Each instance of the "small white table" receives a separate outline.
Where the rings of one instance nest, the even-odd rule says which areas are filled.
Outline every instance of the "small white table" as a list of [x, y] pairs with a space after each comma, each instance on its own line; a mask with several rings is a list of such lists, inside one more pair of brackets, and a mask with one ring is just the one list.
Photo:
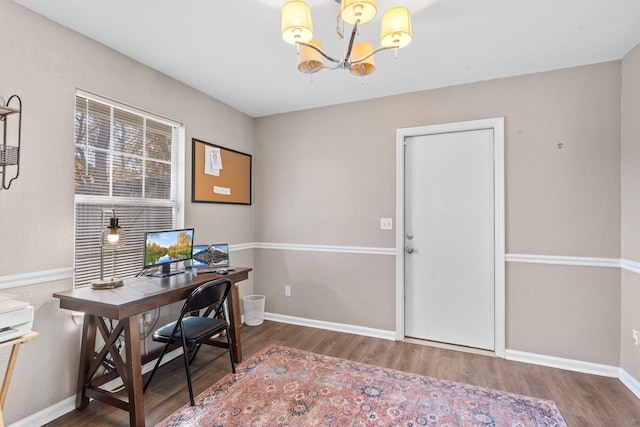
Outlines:
[[0, 347], [12, 346], [10, 357], [6, 369], [4, 378], [0, 392], [0, 427], [4, 427], [5, 426], [2, 412], [4, 408], [7, 394], [17, 357], [21, 344], [22, 344], [38, 336], [37, 332], [32, 331], [20, 337], [0, 343]]

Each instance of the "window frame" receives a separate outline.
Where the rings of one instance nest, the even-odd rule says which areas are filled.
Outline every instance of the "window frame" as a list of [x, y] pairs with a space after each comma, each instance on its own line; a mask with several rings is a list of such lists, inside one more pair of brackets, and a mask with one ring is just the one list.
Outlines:
[[[120, 225], [127, 235], [127, 240], [123, 248], [113, 253], [115, 274], [121, 277], [132, 276], [136, 266], [138, 275], [143, 265], [144, 231], [155, 231], [140, 228], [140, 222], [147, 224], [147, 217], [137, 222], [136, 229], [128, 231], [126, 222], [118, 214], [118, 210], [128, 212], [127, 208], [134, 210], [141, 209], [149, 216], [149, 210], [171, 208], [171, 225], [162, 228], [184, 228], [185, 185], [185, 136], [184, 125], [174, 120], [91, 93], [77, 89], [74, 96], [74, 154], [78, 151], [76, 121], [78, 97], [109, 107], [109, 138], [107, 152], [109, 175], [107, 179], [109, 190], [107, 195], [76, 194], [76, 181], [74, 177], [74, 288], [89, 286], [91, 281], [100, 278], [100, 230], [107, 226], [112, 214], [106, 215], [106, 224], [102, 220], [102, 211], [115, 210], [116, 217], [120, 218]], [[113, 153], [120, 154], [114, 147], [114, 118], [116, 109], [142, 118], [143, 148], [147, 142], [147, 119], [171, 127], [171, 159], [167, 164], [171, 165], [169, 198], [157, 198], [113, 196], [114, 182], [113, 170], [114, 166]], [[111, 277], [113, 271], [107, 260], [107, 253], [105, 253], [104, 270], [104, 277]], [[143, 153], [139, 157], [142, 162], [159, 161]], [[144, 166], [141, 176], [143, 189], [148, 178]], [[118, 251], [122, 254], [122, 267], [118, 269]], [[130, 261], [132, 257], [141, 259], [138, 267]], [[95, 208], [100, 209], [100, 213], [81, 213]], [[87, 239], [92, 239], [95, 233], [95, 248]], [[83, 221], [87, 227], [79, 226], [79, 221]], [[91, 228], [90, 234], [85, 228]], [[164, 221], [168, 220], [165, 213]], [[120, 270], [125, 270], [124, 276]], [[85, 149], [89, 146], [85, 142]]]

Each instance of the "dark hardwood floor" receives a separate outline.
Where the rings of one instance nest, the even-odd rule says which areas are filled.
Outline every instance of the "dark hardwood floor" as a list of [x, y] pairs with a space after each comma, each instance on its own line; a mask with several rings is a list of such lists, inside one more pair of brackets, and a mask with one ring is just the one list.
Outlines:
[[[265, 346], [272, 343], [379, 366], [531, 396], [555, 401], [569, 427], [599, 426], [608, 427], [640, 426], [640, 400], [617, 379], [509, 361], [502, 359], [415, 344], [404, 343], [266, 321], [261, 326], [241, 328], [244, 360]], [[182, 360], [178, 358], [160, 368], [145, 395], [145, 411], [147, 426], [153, 426], [189, 400]], [[46, 425], [48, 426], [128, 426], [128, 413], [94, 401], [84, 410], [71, 412]], [[220, 350], [204, 346], [193, 364], [194, 393], [198, 394], [228, 373], [230, 369], [226, 356], [210, 363], [210, 356]]]

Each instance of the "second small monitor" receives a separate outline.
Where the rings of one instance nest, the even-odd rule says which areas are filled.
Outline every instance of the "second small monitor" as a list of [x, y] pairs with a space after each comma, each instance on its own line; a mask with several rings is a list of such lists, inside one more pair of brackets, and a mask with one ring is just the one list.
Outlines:
[[211, 268], [215, 269], [218, 268], [223, 269], [229, 267], [229, 251], [228, 244], [224, 243], [222, 244], [194, 245], [193, 249], [192, 262], [192, 267], [197, 268]]

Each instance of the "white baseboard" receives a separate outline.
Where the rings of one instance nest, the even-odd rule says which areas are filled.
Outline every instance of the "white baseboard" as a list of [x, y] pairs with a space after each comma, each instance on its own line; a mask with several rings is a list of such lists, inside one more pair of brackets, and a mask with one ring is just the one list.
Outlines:
[[390, 331], [371, 328], [347, 324], [323, 321], [292, 316], [270, 313], [264, 313], [264, 319], [278, 322], [334, 331], [390, 340], [395, 340], [395, 331]]
[[505, 358], [508, 360], [527, 363], [578, 372], [615, 378], [619, 377], [620, 368], [613, 366], [562, 358], [531, 353], [514, 350], [505, 350]]
[[[16, 422], [7, 427], [26, 427], [41, 426], [50, 422], [76, 409], [75, 403], [76, 397], [75, 395]], [[178, 348], [164, 355], [161, 366], [182, 355], [182, 348]], [[119, 377], [113, 380], [104, 384], [101, 388], [112, 391], [122, 386], [123, 382]], [[142, 374], [152, 371], [156, 358], [142, 366]]]
[[[505, 350], [505, 358], [508, 360], [596, 375], [617, 378], [640, 399], [640, 382], [624, 370], [618, 367], [537, 354], [513, 350]], [[277, 322], [328, 330], [390, 340], [395, 340], [396, 336], [395, 331], [390, 331], [339, 323], [322, 321], [272, 313], [264, 312], [264, 319]], [[75, 395], [12, 424], [8, 427], [30, 427], [35, 425], [40, 426], [52, 421], [75, 409]], [[166, 363], [181, 355], [182, 349], [176, 349], [165, 356], [162, 364]], [[115, 389], [122, 384], [120, 378], [105, 384], [105, 388]], [[143, 374], [150, 371], [153, 367], [154, 360], [143, 366], [142, 370]]]
[[41, 426], [50, 422], [76, 409], [75, 406], [76, 396], [75, 395], [66, 399], [18, 421], [9, 425], [8, 427], [26, 427]]
[[640, 381], [639, 381], [633, 377], [627, 372], [624, 369], [620, 368], [619, 378], [622, 383], [640, 399]]
[[[513, 361], [561, 369], [613, 378], [617, 378], [640, 399], [640, 382], [633, 377], [624, 370], [615, 366], [594, 363], [524, 352], [515, 350], [505, 350], [505, 359]], [[271, 313], [264, 313], [264, 319], [268, 320], [322, 329], [355, 334], [390, 340], [395, 340], [395, 331], [389, 331], [338, 323], [329, 322]]]

